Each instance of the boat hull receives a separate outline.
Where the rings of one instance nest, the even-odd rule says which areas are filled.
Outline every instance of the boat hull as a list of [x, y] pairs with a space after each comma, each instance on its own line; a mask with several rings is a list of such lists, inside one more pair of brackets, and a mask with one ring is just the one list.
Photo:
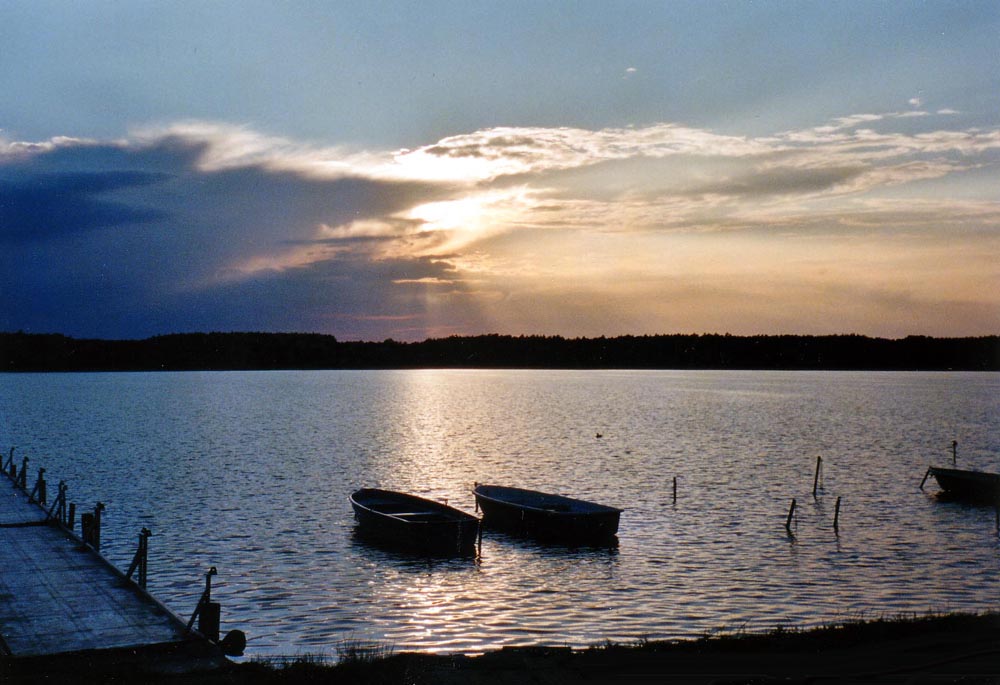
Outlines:
[[483, 515], [483, 524], [490, 528], [547, 541], [574, 543], [601, 543], [614, 541], [618, 529], [621, 510], [616, 508], [554, 494], [501, 486], [477, 485], [474, 491], [477, 504]]
[[470, 553], [474, 551], [480, 528], [480, 521], [477, 517], [444, 504], [404, 493], [372, 488], [364, 488], [353, 493], [350, 499], [360, 533], [364, 539], [389, 547], [432, 554]]
[[947, 495], [955, 498], [981, 502], [1000, 503], [1000, 474], [935, 467], [931, 467], [929, 471]]

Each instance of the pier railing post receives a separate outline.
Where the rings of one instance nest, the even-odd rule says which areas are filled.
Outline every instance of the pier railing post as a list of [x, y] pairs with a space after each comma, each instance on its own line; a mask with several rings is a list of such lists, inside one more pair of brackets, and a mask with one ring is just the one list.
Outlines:
[[84, 543], [89, 545], [98, 552], [100, 548], [101, 526], [101, 513], [105, 508], [104, 503], [98, 502], [93, 513], [85, 513], [81, 515], [81, 537]]
[[105, 505], [101, 502], [97, 502], [94, 511], [94, 517], [93, 542], [94, 549], [99, 551], [101, 543], [101, 512], [105, 509]]
[[61, 524], [65, 527], [69, 527], [68, 522], [66, 496], [66, 492], [68, 487], [65, 481], [60, 481], [58, 488], [59, 489], [58, 500], [58, 507], [57, 514]]
[[152, 535], [148, 528], [142, 527], [139, 537], [138, 548], [134, 556], [130, 566], [126, 574], [127, 579], [131, 579], [134, 572], [138, 569], [138, 578], [137, 583], [142, 589], [146, 589], [147, 585], [148, 555], [148, 538]]
[[198, 631], [214, 642], [218, 642], [221, 608], [219, 604], [211, 601], [211, 577], [218, 574], [216, 567], [212, 566], [206, 574], [206, 584], [205, 589], [186, 627], [190, 631], [196, 619], [199, 620]]
[[20, 472], [17, 476], [16, 484], [23, 491], [27, 491], [27, 466], [29, 459], [28, 457], [24, 457], [22, 461]]
[[66, 493], [67, 487], [65, 481], [60, 481], [58, 485], [58, 493], [56, 498], [52, 505], [47, 512], [47, 519], [54, 519], [61, 525], [66, 527]]
[[45, 468], [39, 468], [37, 479], [35, 484], [29, 496], [29, 502], [37, 502], [42, 505], [46, 504], [47, 495], [46, 490], [46, 483], [44, 479]]

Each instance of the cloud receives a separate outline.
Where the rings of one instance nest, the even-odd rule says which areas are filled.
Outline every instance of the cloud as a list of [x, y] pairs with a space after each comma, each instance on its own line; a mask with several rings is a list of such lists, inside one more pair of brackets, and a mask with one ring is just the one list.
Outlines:
[[[366, 284], [370, 292], [380, 291], [369, 278], [383, 261], [393, 258], [385, 243], [419, 241], [411, 223], [382, 221], [419, 202], [448, 195], [447, 187], [416, 181], [378, 179], [354, 174], [315, 174], [315, 159], [304, 157], [296, 168], [295, 152], [279, 146], [269, 157], [259, 147], [236, 162], [228, 135], [221, 140], [222, 153], [204, 135], [188, 138], [173, 132], [162, 137], [110, 143], [59, 141], [37, 146], [9, 146], [0, 164], [0, 259], [6, 303], [0, 314], [0, 328], [64, 331], [82, 335], [127, 337], [240, 323], [252, 328], [290, 325], [287, 308], [304, 299], [326, 311], [352, 307], [352, 302], [336, 295], [348, 284]], [[323, 296], [306, 297], [298, 283], [316, 284], [310, 266], [336, 264], [337, 286]], [[360, 225], [369, 221], [385, 226], [382, 240], [365, 239], [364, 234], [327, 235], [322, 227]], [[315, 322], [323, 317], [299, 307], [301, 319]], [[214, 326], [206, 312], [217, 316]]]
[[[643, 331], [698, 330], [708, 321], [695, 313], [700, 303], [714, 302], [719, 311], [739, 311], [704, 293], [731, 292], [740, 281], [759, 283], [759, 296], [798, 312], [780, 293], [861, 289], [865, 271], [854, 267], [855, 254], [832, 247], [869, 235], [868, 249], [890, 249], [908, 257], [878, 270], [879, 282], [863, 284], [883, 302], [907, 302], [926, 333], [932, 313], [943, 311], [930, 291], [915, 294], [912, 283], [935, 283], [943, 297], [986, 319], [962, 321], [966, 331], [997, 328], [996, 301], [987, 283], [998, 278], [997, 259], [971, 259], [971, 253], [997, 257], [1000, 211], [993, 194], [1000, 161], [1000, 130], [941, 128], [941, 117], [918, 111], [850, 115], [815, 127], [758, 137], [739, 136], [667, 123], [631, 128], [501, 127], [458, 134], [407, 150], [360, 150], [320, 147], [217, 123], [192, 122], [138, 129], [122, 140], [0, 141], [0, 327], [102, 337], [135, 337], [187, 330], [316, 330], [344, 337], [418, 339], [432, 335], [486, 332], [609, 334]], [[930, 255], [968, 267], [939, 279]], [[823, 240], [823, 258], [802, 260], [801, 250]], [[670, 294], [673, 310], [654, 303], [658, 289]], [[783, 315], [761, 313], [759, 321], [787, 322]], [[735, 243], [743, 247], [737, 258], [722, 258]], [[878, 322], [871, 310], [850, 320]], [[697, 294], [677, 282], [701, 284]], [[821, 285], [809, 274], [831, 274]]]
[[148, 222], [164, 217], [158, 210], [102, 199], [114, 191], [151, 185], [163, 180], [163, 174], [139, 171], [115, 171], [105, 172], [96, 170], [88, 172], [56, 172], [36, 175], [29, 179], [0, 182], [0, 245], [37, 240], [69, 232], [86, 231], [101, 227], [123, 226]]

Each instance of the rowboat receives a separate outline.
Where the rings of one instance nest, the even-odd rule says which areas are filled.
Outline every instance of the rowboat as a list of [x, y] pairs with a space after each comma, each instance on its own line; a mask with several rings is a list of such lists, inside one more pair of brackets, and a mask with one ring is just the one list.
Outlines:
[[1000, 502], [1000, 474], [979, 471], [929, 467], [924, 479], [932, 475], [946, 494], [955, 498], [975, 501], [996, 503]]
[[518, 488], [493, 485], [476, 484], [474, 491], [477, 507], [482, 510], [484, 526], [545, 540], [568, 542], [590, 542], [611, 541], [617, 533], [621, 509], [560, 495]]
[[461, 553], [474, 550], [480, 524], [479, 518], [443, 503], [404, 493], [374, 488], [362, 488], [351, 494], [350, 499], [359, 528], [359, 532], [376, 541], [386, 544], [426, 553]]

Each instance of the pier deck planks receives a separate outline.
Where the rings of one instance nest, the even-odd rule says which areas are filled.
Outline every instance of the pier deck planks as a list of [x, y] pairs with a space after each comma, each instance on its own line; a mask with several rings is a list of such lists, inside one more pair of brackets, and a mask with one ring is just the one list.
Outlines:
[[0, 653], [16, 658], [63, 654], [72, 652], [148, 646], [191, 641], [192, 637], [179, 620], [131, 583], [126, 581], [102, 558], [59, 527], [45, 524], [45, 513], [5, 478], [0, 478], [0, 640]]

